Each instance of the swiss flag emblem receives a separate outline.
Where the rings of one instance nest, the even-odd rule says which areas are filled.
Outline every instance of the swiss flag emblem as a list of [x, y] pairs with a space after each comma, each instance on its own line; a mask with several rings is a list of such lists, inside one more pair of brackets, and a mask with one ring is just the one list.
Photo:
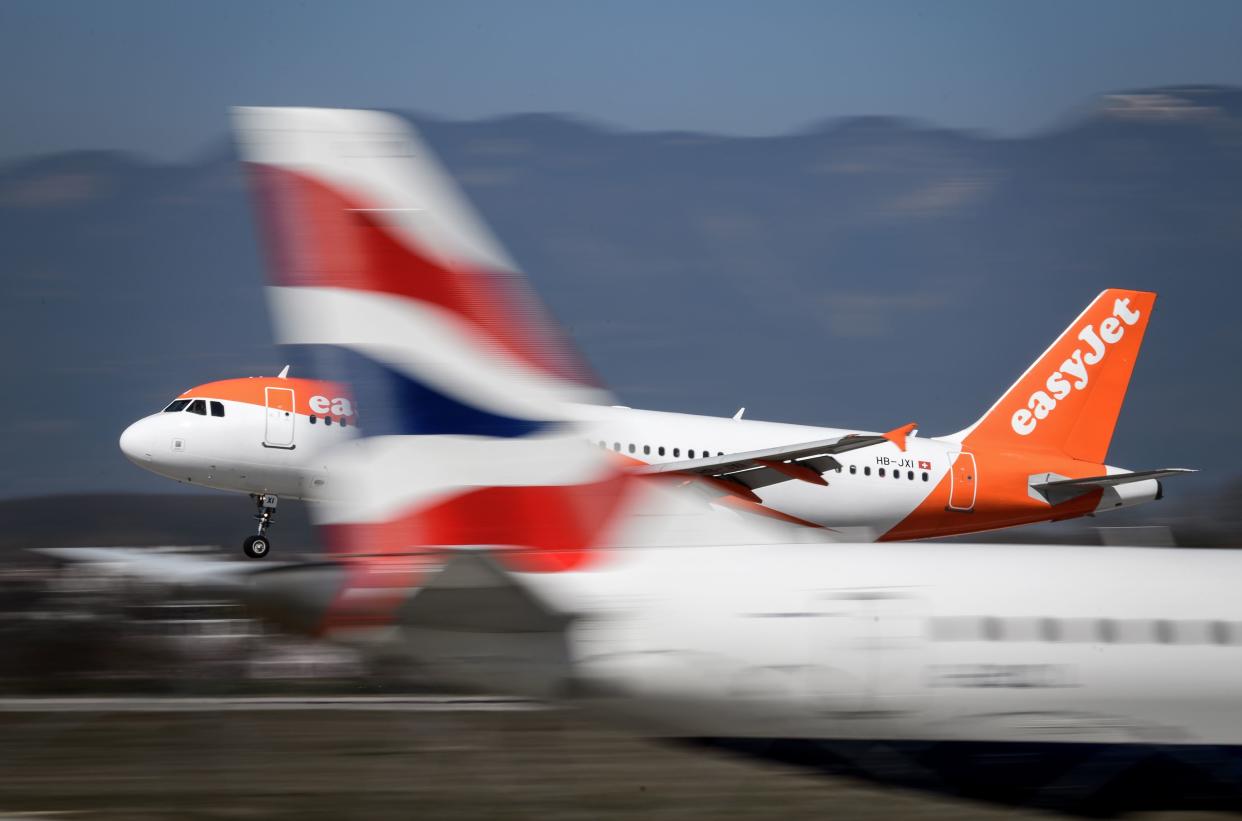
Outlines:
[[919, 461], [918, 466], [920, 470], [931, 470], [931, 463], [928, 461]]

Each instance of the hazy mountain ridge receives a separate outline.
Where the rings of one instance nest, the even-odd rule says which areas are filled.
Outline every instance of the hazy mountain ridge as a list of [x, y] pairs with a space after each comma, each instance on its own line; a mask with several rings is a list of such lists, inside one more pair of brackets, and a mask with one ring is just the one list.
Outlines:
[[[1097, 291], [1112, 285], [1155, 289], [1162, 294], [1110, 457], [1137, 468], [1170, 464], [1207, 468], [1203, 483], [1233, 475], [1241, 438], [1230, 412], [1241, 398], [1234, 362], [1242, 351], [1242, 328], [1235, 319], [1242, 240], [1242, 90], [1195, 86], [1106, 95], [1085, 115], [1061, 128], [1024, 139], [1002, 139], [889, 118], [844, 119], [769, 139], [618, 131], [570, 118], [539, 114], [463, 123], [416, 117], [424, 133], [622, 401], [639, 406], [726, 414], [745, 404], [753, 417], [876, 428], [917, 419], [927, 435], [958, 429], [973, 421]], [[241, 170], [225, 143], [196, 163], [157, 166], [128, 155], [88, 152], [39, 158], [0, 169], [0, 258], [7, 295], [0, 307], [13, 400], [0, 439], [0, 496], [94, 490], [167, 490], [167, 483], [126, 464], [114, 445], [122, 426], [192, 384], [226, 376], [274, 372], [284, 361], [272, 346], [260, 290], [261, 264]]]

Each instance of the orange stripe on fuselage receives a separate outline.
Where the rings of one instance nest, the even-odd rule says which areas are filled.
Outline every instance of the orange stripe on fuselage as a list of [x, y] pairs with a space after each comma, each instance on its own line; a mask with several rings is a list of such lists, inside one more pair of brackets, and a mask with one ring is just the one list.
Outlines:
[[990, 530], [1025, 524], [1079, 517], [1094, 511], [1102, 496], [1103, 490], [1095, 490], [1057, 505], [1051, 505], [1030, 495], [1029, 487], [1030, 475], [1051, 472], [1071, 478], [1097, 476], [1106, 472], [1105, 466], [1071, 459], [1054, 454], [991, 451], [985, 448], [973, 450], [967, 445], [963, 450], [974, 454], [976, 461], [976, 502], [971, 512], [949, 509], [952, 467], [948, 470], [928, 496], [907, 516], [878, 540], [883, 541], [929, 538]]
[[[328, 381], [296, 378], [262, 377], [251, 377], [216, 381], [196, 386], [182, 393], [178, 398], [189, 399], [193, 398], [214, 399], [238, 402], [267, 407], [267, 388], [278, 388], [291, 389], [294, 393], [295, 410], [298, 414], [319, 416], [344, 417], [353, 421], [357, 411], [348, 390], [344, 385]], [[333, 400], [343, 398], [348, 400], [348, 414], [337, 412], [332, 409]], [[328, 402], [326, 411], [320, 399], [313, 407], [311, 400], [320, 396]], [[282, 394], [273, 394], [278, 407], [283, 409]], [[337, 411], [344, 409], [338, 404]]]

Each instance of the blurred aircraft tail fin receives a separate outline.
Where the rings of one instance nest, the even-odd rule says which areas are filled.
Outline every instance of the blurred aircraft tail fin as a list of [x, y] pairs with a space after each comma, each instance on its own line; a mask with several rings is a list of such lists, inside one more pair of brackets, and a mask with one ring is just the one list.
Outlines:
[[269, 301], [279, 343], [330, 347], [360, 406], [360, 437], [331, 454], [328, 475], [339, 496], [312, 509], [332, 552], [373, 562], [388, 557], [398, 566], [412, 555], [454, 546], [503, 546], [508, 560], [535, 571], [574, 568], [608, 545], [753, 542], [761, 538], [678, 481], [639, 477], [615, 454], [588, 444], [574, 421], [576, 403], [608, 401], [527, 287], [524, 278], [479, 221], [412, 128], [394, 115], [365, 111], [245, 107], [234, 114], [243, 156], [249, 166], [270, 249]]
[[317, 515], [337, 553], [390, 553], [421, 545], [514, 544], [570, 547], [594, 540], [625, 485], [617, 462], [572, 433], [567, 403], [607, 401], [581, 360], [527, 288], [522, 275], [480, 221], [411, 127], [399, 117], [379, 112], [296, 108], [241, 108], [234, 111], [235, 126], [249, 170], [269, 250], [269, 302], [279, 343], [331, 347], [365, 412], [361, 438], [334, 456], [332, 482], [343, 494], [340, 501], [318, 506]]

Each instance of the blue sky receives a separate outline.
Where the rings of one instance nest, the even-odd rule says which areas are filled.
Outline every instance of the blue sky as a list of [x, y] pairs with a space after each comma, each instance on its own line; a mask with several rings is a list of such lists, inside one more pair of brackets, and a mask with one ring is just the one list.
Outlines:
[[120, 148], [167, 159], [182, 159], [225, 133], [225, 107], [234, 104], [301, 104], [394, 107], [460, 119], [533, 111], [571, 112], [627, 128], [700, 130], [738, 134], [780, 134], [832, 116], [896, 113], [950, 126], [1017, 135], [1049, 127], [1099, 92], [1161, 84], [1242, 82], [1242, 4], [1204, 0], [1191, 3], [1115, 2], [737, 2], [729, 0], [586, 2], [531, 0], [524, 2], [178, 2], [7, 0], [0, 5], [0, 101], [5, 110], [0, 159], [74, 148]]

